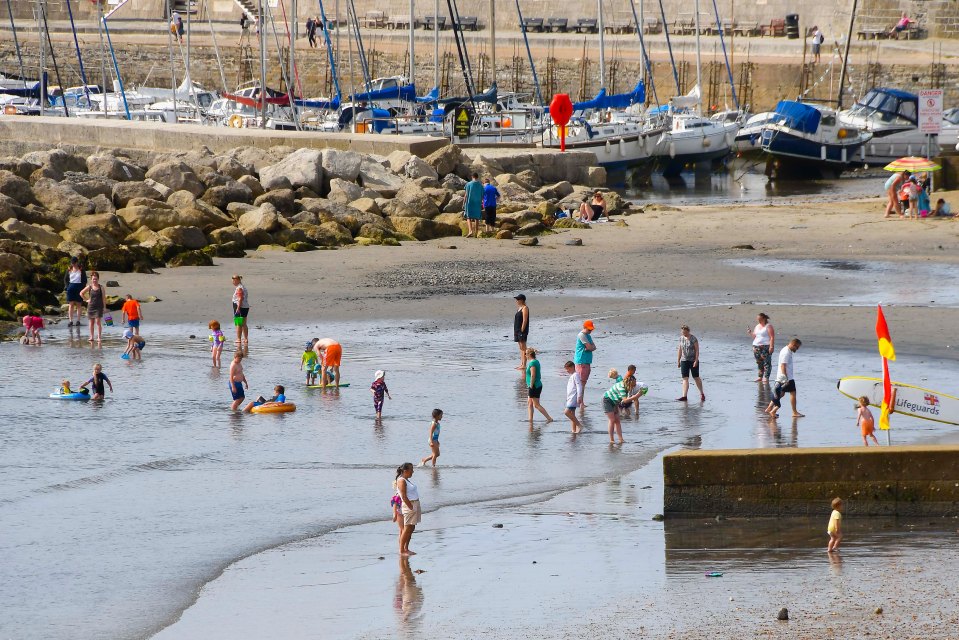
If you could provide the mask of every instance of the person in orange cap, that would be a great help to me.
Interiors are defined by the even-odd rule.
[[[591,336],[591,334],[595,327],[592,320],[586,320],[583,324],[583,330],[578,334],[574,358],[575,369],[579,374],[582,381],[582,385],[578,401],[579,406],[582,410],[585,407],[584,399],[582,390],[584,389],[590,374],[593,354],[596,349],[596,346]]]

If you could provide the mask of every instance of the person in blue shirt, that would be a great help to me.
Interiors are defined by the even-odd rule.
[[[465,195],[464,210],[466,217],[468,228],[466,237],[478,237],[478,229],[479,221],[482,216],[482,209],[484,194],[484,188],[480,181],[477,173],[472,173],[472,180],[465,185]]]
[[[494,233],[496,222],[496,210],[498,201],[500,194],[496,187],[491,184],[489,178],[483,179],[483,201],[482,201],[485,225],[487,233]]]
[[[260,406],[266,404],[280,404],[285,403],[285,387],[282,385],[276,385],[274,389],[274,396],[267,400],[263,396],[259,396],[256,400],[248,404],[243,410],[245,413],[250,413],[254,407]]]

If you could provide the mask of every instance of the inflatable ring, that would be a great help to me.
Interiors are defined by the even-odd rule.
[[[82,401],[91,399],[89,392],[75,392],[68,394],[63,394],[56,391],[49,395],[50,398],[64,400],[77,400]]]
[[[254,406],[250,411],[255,414],[268,413],[284,413],[296,411],[296,406],[294,403],[286,402],[281,403],[275,402],[269,402],[258,406]]]
[[[232,114],[228,120],[228,123],[231,128],[243,128],[244,124],[242,116],[238,114]]]

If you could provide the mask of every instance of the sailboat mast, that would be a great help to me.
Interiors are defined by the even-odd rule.
[[[496,73],[496,28],[495,23],[496,19],[495,10],[495,0],[489,0],[489,20],[490,42],[490,58],[491,80],[492,78],[491,86],[496,84],[497,80]]]
[[[266,0],[259,0],[258,7],[259,44],[260,66],[260,85],[259,89],[260,109],[260,128],[264,130],[266,123],[266,84],[267,80],[266,75],[266,52],[265,48],[266,44],[266,17],[264,9]]]
[[[599,65],[600,89],[606,88],[605,57],[605,46],[603,10],[602,0],[597,0],[597,26],[599,38]]]
[[[841,111],[843,107],[843,90],[846,78],[849,53],[850,52],[851,38],[853,32],[857,6],[857,0],[853,0],[849,23],[849,27],[847,32],[839,83],[837,99],[837,111]]]
[[[438,22],[439,16],[439,0],[434,0],[433,24],[434,36],[434,87],[440,87],[440,71],[439,48],[439,26]]]
[[[699,94],[699,100],[697,103],[697,114],[701,115],[702,111],[701,106],[702,93],[701,82],[701,40],[700,17],[699,13],[700,9],[699,0],[695,0],[695,18],[696,40],[696,89]]]
[[[409,80],[411,84],[415,85],[415,56],[414,41],[415,19],[415,8],[414,6],[415,0],[409,0],[409,9],[410,13],[409,22],[409,56],[410,60],[409,65]]]

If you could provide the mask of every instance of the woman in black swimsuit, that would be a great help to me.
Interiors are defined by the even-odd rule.
[[[603,195],[600,191],[596,191],[590,203],[582,202],[580,209],[580,222],[591,222],[599,219],[605,213],[606,205]]]
[[[99,283],[99,274],[96,270],[90,273],[90,283],[80,292],[80,296],[87,301],[87,314],[89,322],[90,337],[88,341],[92,343],[95,341],[99,346],[102,336],[102,318],[104,314],[105,307],[104,292]]]
[[[515,368],[524,371],[527,363],[526,346],[529,330],[529,309],[526,303],[526,297],[523,293],[514,297],[518,308],[514,317],[514,342],[517,342],[521,356],[521,365]]]

